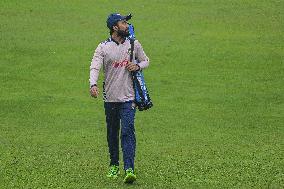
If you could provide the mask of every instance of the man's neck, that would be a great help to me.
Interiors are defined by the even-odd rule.
[[[117,42],[117,43],[122,44],[125,40],[126,39],[122,37],[117,35],[118,34],[113,33],[111,36],[111,38]]]

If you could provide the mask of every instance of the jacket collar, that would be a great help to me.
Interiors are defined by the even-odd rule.
[[[120,43],[115,40],[111,37],[110,36],[110,40],[114,42],[118,45],[120,45]],[[121,44],[123,44],[126,40],[126,39],[125,37]]]

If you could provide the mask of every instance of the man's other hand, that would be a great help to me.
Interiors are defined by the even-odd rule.
[[[90,90],[90,95],[95,98],[97,98],[99,94],[99,90],[97,86],[93,86]]]
[[[136,64],[131,62],[128,62],[127,66],[126,64],[126,69],[131,72],[136,71],[137,71],[141,68]]]

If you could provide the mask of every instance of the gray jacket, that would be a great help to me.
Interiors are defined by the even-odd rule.
[[[90,86],[96,84],[99,76],[99,71],[102,65],[103,67],[104,77],[103,92],[104,102],[124,102],[134,100],[134,93],[132,77],[130,72],[126,69],[127,62],[128,64],[130,57],[130,40],[126,39],[122,44],[119,44],[111,38],[99,44],[95,51],[91,64],[90,69]],[[149,59],[146,55],[139,41],[136,40],[134,43],[134,51],[133,62],[138,63],[141,69],[148,67],[149,63]]]

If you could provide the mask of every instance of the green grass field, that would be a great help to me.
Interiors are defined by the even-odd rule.
[[[284,188],[284,56],[284,0],[189,0],[165,1],[157,0],[149,1],[49,0],[35,1],[0,0],[0,175],[0,188],[189,188]],[[144,72],[149,90],[155,107],[145,112],[138,112],[136,118],[137,150],[136,164],[137,182],[132,186],[124,185],[122,176],[116,180],[109,180],[105,177],[108,167],[108,153],[104,112],[102,98],[95,100],[89,97],[89,67],[94,50],[100,42],[108,38],[108,31],[106,27],[106,18],[111,12],[118,12],[125,14],[132,12],[134,16],[132,21],[136,29],[136,35],[150,59],[150,67]],[[100,89],[103,77],[101,72]]]

